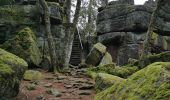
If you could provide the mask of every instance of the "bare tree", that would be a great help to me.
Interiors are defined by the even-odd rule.
[[[45,0],[39,0],[39,2],[43,9],[44,13],[45,28],[47,37],[48,47],[49,45],[49,50],[51,61],[52,67],[55,74],[57,71],[59,71],[59,68],[55,67],[57,66],[57,59],[56,54],[55,47],[52,34],[51,31],[50,15],[49,11],[48,6]]]

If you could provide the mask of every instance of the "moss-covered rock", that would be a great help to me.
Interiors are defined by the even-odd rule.
[[[86,62],[87,64],[96,66],[99,65],[99,64],[101,60],[105,54],[106,52],[106,48],[103,44],[99,43],[95,44],[87,57]]]
[[[137,71],[138,71],[138,67],[134,66],[124,66],[120,67],[116,66],[113,64],[107,64],[109,65],[100,66],[96,68],[90,68],[88,69],[89,73],[90,71],[98,73],[101,72],[106,73],[117,76],[124,78],[126,78],[131,75]]]
[[[116,83],[118,82],[121,83],[123,81],[125,81],[125,79],[119,77],[104,73],[98,73],[95,79],[95,88],[97,92],[103,91],[104,90],[110,87]]]
[[[112,57],[108,52],[106,52],[101,61],[99,65],[100,66],[106,65],[109,64],[113,64]]]
[[[25,28],[19,31],[16,35],[16,36],[11,39],[10,39],[3,44],[3,48],[12,53],[22,58],[28,62],[29,66],[39,66],[39,65],[41,61],[41,53],[37,45],[36,38],[34,33],[31,29],[27,27],[28,28]]]
[[[151,55],[146,56],[144,59],[136,63],[136,65],[138,65],[142,68],[152,63],[157,62],[170,62],[170,52],[163,52],[163,53]]]
[[[24,80],[31,81],[38,81],[42,79],[43,77],[41,72],[32,70],[27,70],[24,74]]]
[[[22,79],[24,73],[28,66],[26,62],[22,59],[10,53],[9,53],[2,49],[0,49],[0,100],[8,100],[13,97],[17,95],[19,91],[20,80]]]
[[[95,96],[94,100],[125,100],[123,99],[130,100],[169,100],[170,96],[170,74],[170,62],[156,62],[139,71],[135,73],[131,76],[124,82],[123,82],[120,84],[115,84],[111,87],[100,93]]]

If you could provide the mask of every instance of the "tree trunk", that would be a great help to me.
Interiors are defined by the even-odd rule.
[[[68,40],[69,38],[68,42],[68,46],[66,47],[68,47],[66,51],[67,52],[65,60],[66,58],[65,62],[66,60],[65,64],[65,67],[68,67],[69,65],[70,58],[71,56],[72,48],[74,37],[74,35],[78,21],[80,11],[81,7],[81,0],[77,0],[76,8],[74,17],[73,22],[73,24],[70,28],[70,32],[69,36]]]
[[[65,34],[66,32],[65,37],[65,42],[64,40],[65,44],[64,42],[65,46],[63,58],[63,68],[66,69],[68,68],[69,64],[69,60],[67,54],[68,56],[68,49],[69,51],[68,47],[70,34],[70,25],[69,25],[71,22],[71,0],[66,0],[65,2],[65,6],[66,20],[67,26],[66,24]]]
[[[158,0],[157,3],[157,5],[153,13],[152,14],[149,26],[148,25],[148,30],[146,34],[143,46],[143,48],[140,59],[142,61],[149,53],[150,55],[151,49],[152,39],[151,39],[154,29],[154,27],[158,13],[159,8],[160,10],[160,5],[159,5],[161,1],[162,0]]]
[[[66,18],[67,23],[70,23],[71,15],[71,0],[66,0],[65,5]]]
[[[90,34],[90,31],[92,27],[92,10],[93,0],[89,0],[88,11],[88,18],[87,31],[88,29],[87,33]]]
[[[50,16],[50,15],[49,11],[48,6],[45,0],[38,0],[40,1],[40,5],[42,6],[44,13],[45,28],[47,37],[48,47],[49,45],[49,51],[51,60],[52,68],[54,69],[51,69],[55,72],[60,69],[56,67],[57,65],[57,60],[55,48],[54,42],[51,31]]]

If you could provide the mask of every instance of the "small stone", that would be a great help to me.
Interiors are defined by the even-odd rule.
[[[36,97],[36,100],[44,100],[46,99],[42,96],[44,95],[40,95]]]
[[[49,89],[45,91],[47,92],[47,93],[51,95],[54,95],[56,97],[61,97],[61,93],[56,89]]]
[[[79,93],[77,94],[82,95],[91,95],[91,91],[79,91]]]
[[[47,100],[58,100],[60,99],[54,98],[50,98]]]
[[[62,80],[66,78],[66,76],[58,76],[57,78],[58,80]]]
[[[32,83],[30,85],[30,83],[26,86],[27,90],[35,90],[36,89],[36,85]]]
[[[94,86],[93,85],[85,84],[83,85],[81,85],[83,86],[78,89],[80,90],[86,90],[93,89]]]
[[[60,92],[65,93],[67,92],[67,90],[63,90]]]
[[[47,77],[44,79],[51,80],[56,79],[53,77]]]
[[[48,83],[43,86],[48,88],[51,87],[52,87],[52,83]]]
[[[64,87],[68,89],[72,87],[72,85],[65,85]]]

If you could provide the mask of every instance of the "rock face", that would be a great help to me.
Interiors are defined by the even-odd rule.
[[[37,44],[35,35],[31,29],[29,28],[25,28],[21,30],[16,34],[16,36],[11,39],[10,39],[3,44],[3,48],[10,52],[15,54],[22,58],[28,62],[29,66],[39,66],[39,65],[41,61],[41,53],[39,49]]]
[[[170,97],[170,92],[169,88],[170,88],[169,80],[170,76],[170,72],[169,67],[170,69],[170,63],[168,62],[156,62],[139,71],[135,73],[131,76],[125,81],[124,82],[115,84],[111,87],[100,93],[95,96],[94,100],[121,100],[125,98],[128,100],[140,100],[138,99],[147,100],[160,100],[160,99],[164,100],[168,100]]]
[[[37,0],[15,0],[14,4],[13,6],[9,5],[4,5],[3,3],[1,7],[0,5],[0,21],[1,19],[0,26],[0,43],[2,44],[6,41],[14,37],[16,32],[19,30],[24,28],[25,27],[30,27],[35,33],[37,40],[36,39],[38,46],[45,56],[49,56],[48,49],[48,45],[45,31],[44,18],[44,14],[41,8],[41,7],[35,5]],[[47,5],[48,3],[49,8],[51,24],[51,30],[52,34],[55,39],[54,39],[56,47],[56,51],[59,62],[62,64],[63,60],[65,59],[63,55],[64,55],[66,46],[66,40],[69,38],[66,38],[65,30],[68,25],[62,24],[65,23],[65,14],[63,6],[63,0],[48,0]],[[38,63],[36,61],[36,66],[39,62],[38,60]]]
[[[119,65],[124,65],[128,63],[128,59],[132,58],[134,59],[138,59],[140,55],[142,47],[143,47],[143,42],[145,38],[145,35],[147,31],[149,22],[150,22],[150,18],[156,3],[155,2],[151,0],[147,1],[144,5],[134,5],[133,0],[120,0],[116,1],[113,1],[107,6],[99,12],[97,20],[97,26],[98,42],[100,42],[107,46],[107,50],[111,55],[113,59],[113,62],[115,62]],[[170,22],[169,17],[168,17],[170,12],[168,12],[169,10],[170,5],[169,1],[163,1],[161,4],[161,8],[159,12],[158,18],[157,18],[155,27],[154,32],[152,38],[154,42],[153,41],[152,48],[152,53],[159,53],[162,51],[168,51],[170,50],[169,46],[170,44],[169,40],[170,40],[168,36],[170,31]]]
[[[26,62],[22,59],[10,53],[9,53],[2,49],[0,49],[0,56],[1,54],[0,59],[0,99],[3,100],[8,100],[17,95],[19,91],[19,88],[20,82],[22,78],[24,73],[28,66]]]

